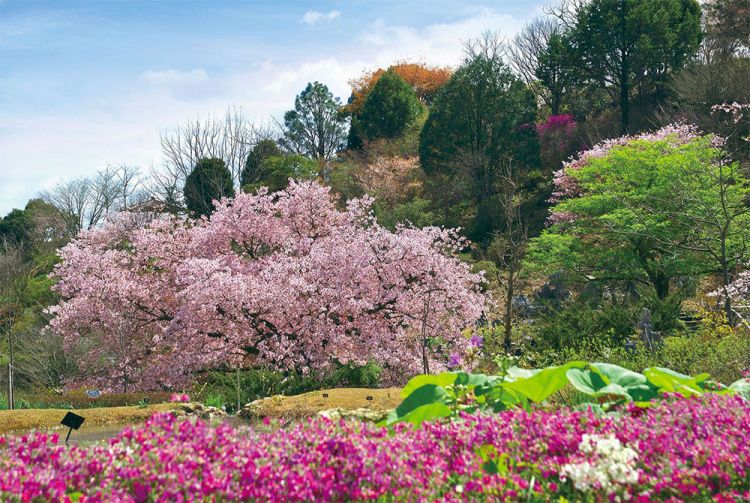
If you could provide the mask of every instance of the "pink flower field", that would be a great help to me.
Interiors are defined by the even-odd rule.
[[[325,501],[374,500],[385,501],[517,501],[584,501],[743,501],[750,497],[750,405],[740,398],[714,395],[688,399],[667,399],[646,410],[631,405],[617,414],[602,417],[590,412],[561,409],[556,412],[513,410],[491,415],[467,415],[450,423],[424,423],[419,430],[403,423],[391,429],[359,423],[334,423],[321,419],[268,433],[176,418],[169,414],[155,415],[144,426],[126,430],[107,444],[67,448],[57,436],[40,433],[0,438],[0,501]]]

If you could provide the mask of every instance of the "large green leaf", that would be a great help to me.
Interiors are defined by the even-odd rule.
[[[590,395],[594,395],[599,390],[607,385],[600,373],[593,371],[590,369],[583,369],[573,368],[566,371],[566,376],[573,387],[585,394]]]
[[[541,370],[526,378],[520,378],[512,382],[504,383],[505,388],[519,392],[533,402],[541,402],[560,390],[568,384],[568,379],[565,374],[569,369],[576,368],[584,368],[587,364],[581,361],[573,361],[561,366],[549,367]]]
[[[598,362],[590,364],[590,367],[596,370],[604,379],[608,384],[611,383],[617,384],[625,388],[643,385],[647,384],[648,380],[644,375],[619,366],[612,364]]]
[[[593,397],[620,397],[626,400],[647,401],[654,397],[657,390],[649,384],[645,376],[616,365],[601,363],[590,363],[586,369],[573,368],[567,371],[566,375],[572,385],[581,392]]]
[[[473,374],[461,372],[457,372],[455,381],[452,383],[455,385],[461,385],[469,387],[481,386],[491,384],[499,379],[497,376],[489,376],[485,374]]]
[[[454,372],[446,372],[437,375],[429,374],[418,375],[409,380],[402,390],[401,392],[401,396],[404,400],[413,392],[417,389],[428,384],[432,384],[443,387],[453,384],[456,380],[459,374]]]
[[[750,379],[746,378],[735,381],[728,388],[741,396],[746,400],[750,400]]]
[[[659,392],[677,392],[687,396],[698,395],[702,394],[702,389],[699,384],[711,377],[707,374],[700,374],[694,377],[679,373],[669,369],[658,367],[653,367],[644,370],[644,375],[648,378],[649,382],[657,388]]]
[[[447,405],[440,403],[431,403],[433,404],[424,405],[416,408],[403,415],[399,415],[397,411],[392,411],[386,419],[384,424],[389,425],[400,422],[408,422],[417,426],[426,421],[433,421],[442,418],[450,417],[452,411]]]
[[[421,422],[451,416],[451,409],[447,406],[448,395],[444,387],[433,383],[429,383],[421,386],[409,394],[409,395],[389,416],[386,420],[386,424],[404,421],[419,425]]]
[[[536,374],[541,370],[537,369],[525,369],[518,367],[513,366],[509,368],[507,372],[507,376],[511,378],[507,380],[514,380],[518,379],[529,378]]]

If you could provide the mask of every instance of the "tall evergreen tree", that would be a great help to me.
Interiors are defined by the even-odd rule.
[[[423,108],[413,88],[408,85],[395,71],[389,69],[379,79],[367,96],[361,113],[358,118],[362,131],[368,139],[383,138],[394,138],[403,132],[406,127],[414,121]]]
[[[582,4],[575,14],[575,21],[569,39],[575,52],[576,67],[581,77],[595,82],[609,90],[614,100],[620,103],[620,127],[623,134],[627,133],[630,125],[630,102],[634,92],[657,94],[661,92],[668,76],[685,65],[697,52],[701,39],[701,8],[696,0],[593,0]]]
[[[223,160],[216,158],[202,158],[198,162],[186,179],[183,191],[186,206],[194,217],[207,216],[214,212],[213,200],[219,200],[224,197],[231,197],[235,195],[231,174]]]
[[[443,87],[431,106],[430,115],[422,131],[420,139],[420,160],[423,168],[429,176],[428,188],[432,199],[447,225],[468,227],[471,238],[483,242],[488,240],[492,232],[503,226],[498,197],[501,183],[500,174],[508,163],[513,164],[519,186],[527,193],[537,191],[540,164],[538,139],[533,126],[536,112],[536,99],[525,84],[510,71],[501,58],[499,48],[485,47],[469,55],[465,62]],[[540,212],[524,207],[524,215],[538,222],[532,228],[540,226],[544,218]]]
[[[320,160],[329,160],[345,145],[347,136],[347,119],[341,109],[342,105],[339,99],[333,96],[329,88],[320,82],[309,83],[304,90],[296,97],[294,110],[287,111],[284,116],[284,137],[280,143],[291,152]]]

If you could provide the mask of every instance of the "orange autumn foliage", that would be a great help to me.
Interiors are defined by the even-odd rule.
[[[416,63],[401,62],[390,67],[393,71],[406,81],[414,90],[420,100],[428,105],[442,85],[452,76],[452,69],[445,67],[434,67]],[[355,114],[361,111],[366,97],[381,76],[387,70],[380,68],[374,71],[366,72],[357,79],[353,79],[349,83],[352,88],[352,98],[350,103],[346,105],[346,110]]]

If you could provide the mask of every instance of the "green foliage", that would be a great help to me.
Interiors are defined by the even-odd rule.
[[[595,401],[593,407],[601,407],[606,410],[615,408],[627,402],[633,402],[642,407],[648,407],[652,401],[659,398],[665,393],[677,393],[687,397],[707,393],[734,394],[745,396],[750,388],[750,379],[742,379],[727,387],[710,380],[709,375],[705,373],[693,376],[683,374],[661,367],[650,367],[639,373],[611,364],[573,361],[562,365],[528,370],[502,364],[500,374],[496,376],[458,372],[448,372],[437,375],[419,375],[408,382],[402,393],[403,401],[388,417],[383,423],[390,425],[399,422],[409,422],[418,425],[425,421],[457,416],[459,412],[473,412],[478,410],[499,411],[518,406],[528,407],[532,403],[543,403],[568,386]]]
[[[186,205],[194,217],[209,216],[214,210],[213,200],[219,200],[224,197],[234,197],[234,190],[232,176],[222,159],[215,158],[205,158],[198,161],[196,165],[186,179],[183,191]]]
[[[73,390],[56,393],[44,390],[36,390],[25,391],[21,390],[16,392],[16,408],[31,409],[80,409],[110,407],[134,406],[144,403],[156,404],[169,402],[170,392],[103,393],[99,398],[93,399],[87,396],[84,390]],[[4,394],[0,394],[0,409],[7,408],[7,399]]]
[[[537,348],[559,350],[566,348],[578,348],[596,341],[611,347],[622,347],[627,340],[633,337],[637,330],[637,325],[641,319],[644,307],[650,310],[653,330],[665,336],[681,328],[679,318],[681,311],[681,295],[673,295],[664,300],[648,295],[636,300],[630,300],[621,295],[609,301],[596,299],[588,300],[581,296],[573,300],[568,300],[557,308],[551,306],[535,317],[532,337]]]
[[[731,382],[740,378],[750,370],[750,339],[744,327],[733,327],[727,324],[722,312],[709,312],[701,314],[702,322],[697,331],[691,332],[677,330],[664,337],[661,343],[653,350],[638,342],[631,348],[627,348],[621,343],[616,343],[604,332],[597,337],[595,333],[580,339],[574,344],[559,346],[552,344],[536,344],[536,351],[526,348],[521,355],[521,362],[525,365],[539,366],[554,365],[571,360],[601,361],[618,365],[633,370],[656,366],[670,368],[684,374],[696,374],[707,372],[720,382]],[[549,318],[549,327],[543,331],[553,330],[553,319]],[[531,336],[536,340],[544,340],[538,332]],[[590,311],[581,311],[581,318],[589,316]],[[561,318],[561,328],[566,318]]]
[[[556,115],[560,114],[563,106],[564,100],[571,92],[571,88],[575,82],[575,75],[573,69],[573,55],[569,43],[565,40],[564,35],[560,30],[556,30],[550,34],[547,45],[538,56],[535,74],[541,85],[547,89],[551,115]]]
[[[205,396],[203,400],[204,405],[221,409],[225,406],[228,400],[222,395],[218,394],[210,394]]]
[[[239,374],[240,402],[243,405],[257,399],[275,395],[294,395],[320,389],[342,387],[356,387],[373,388],[378,386],[382,369],[373,363],[362,366],[337,364],[327,375],[305,376],[289,372],[281,372],[262,369],[241,370]],[[237,370],[218,371],[210,371],[196,383],[192,397],[207,404],[209,399],[220,400],[230,411],[235,409],[237,401]]]
[[[380,138],[394,138],[400,135],[420,114],[423,107],[414,90],[394,71],[388,69],[379,79],[366,98],[361,112],[357,118],[357,129],[369,140]]]
[[[390,208],[378,200],[375,204],[375,212],[378,222],[385,227],[393,230],[397,224],[410,224],[416,227],[423,227],[433,225],[437,225],[439,222],[437,216],[430,209],[430,201],[419,197],[416,197],[409,201],[397,204]]]
[[[299,155],[294,154],[290,155],[280,155],[268,157],[262,161],[260,170],[264,175],[258,182],[243,186],[243,190],[248,191],[252,191],[262,186],[268,187],[269,191],[274,192],[282,190],[286,188],[290,179],[305,180],[312,180],[317,177],[319,165],[317,161]]]
[[[344,146],[347,134],[347,124],[346,118],[341,110],[341,101],[333,95],[326,85],[318,82],[309,83],[304,90],[296,97],[294,110],[287,111],[284,116],[284,137],[279,143],[289,151],[315,159],[329,160]]]
[[[536,177],[541,164],[537,136],[533,125],[536,113],[536,100],[533,94],[506,66],[498,54],[480,53],[466,61],[438,93],[430,109],[430,114],[421,133],[419,152],[421,165],[430,178],[427,189],[436,208],[446,225],[467,228],[469,236],[476,241],[484,242],[492,232],[503,225],[497,197],[501,187],[503,166],[511,162],[516,178],[515,183],[526,193],[534,193],[541,188]],[[543,208],[526,208],[525,214],[532,221],[543,221]]]
[[[241,173],[240,183],[243,187],[250,184],[255,184],[261,182],[268,174],[263,168],[263,164],[268,158],[282,155],[281,151],[274,140],[267,139],[259,141],[248,155],[245,165]]]
[[[619,103],[621,112],[621,133],[627,133],[629,125],[629,102],[634,91],[650,93],[654,96],[661,91],[671,73],[681,68],[696,55],[701,39],[701,8],[696,0],[594,0],[582,4],[575,14],[575,22],[568,38],[574,55],[577,73],[582,81],[590,80],[612,91],[612,97]]]
[[[4,217],[0,218],[0,251],[12,246],[25,249],[29,248],[33,241],[34,224],[29,213],[24,210],[14,209]]]
[[[552,208],[553,214],[575,214],[574,221],[564,221],[551,226],[530,243],[527,266],[550,273],[560,270],[568,271],[575,281],[604,283],[625,282],[651,285],[656,296],[663,300],[669,297],[671,278],[730,270],[742,261],[749,236],[750,218],[745,202],[749,194],[748,181],[741,173],[738,165],[721,162],[722,152],[713,146],[711,135],[680,142],[676,136],[650,140],[638,139],[612,148],[605,156],[589,158],[577,168],[565,171],[579,187],[579,195],[562,200]]]

